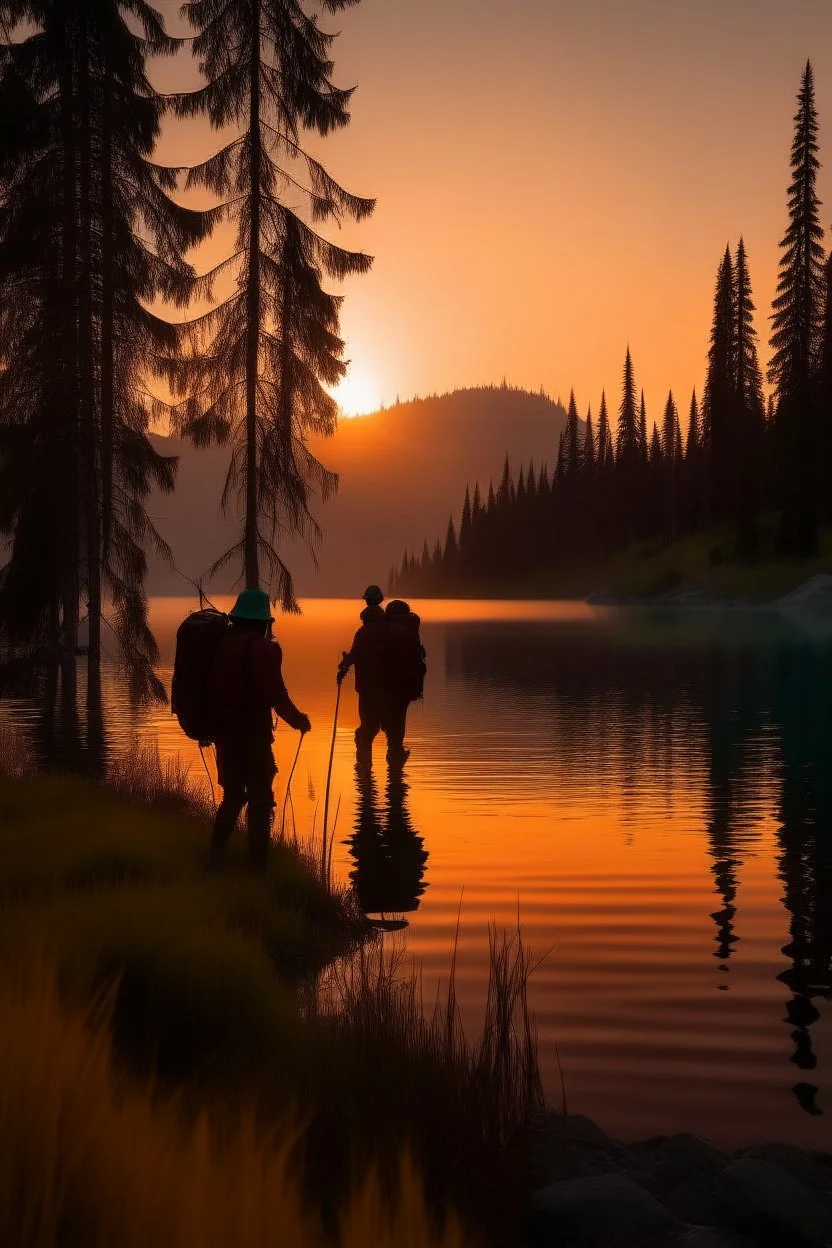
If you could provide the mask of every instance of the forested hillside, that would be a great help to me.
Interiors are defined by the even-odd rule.
[[[438,514],[449,514],[465,481],[476,476],[484,480],[500,472],[507,448],[516,462],[553,460],[567,418],[564,408],[547,397],[504,386],[460,390],[450,394],[407,401],[360,418],[342,419],[334,437],[325,443],[310,442],[311,449],[340,477],[338,492],[325,504],[313,504],[313,510],[324,531],[317,572],[302,544],[285,545],[301,594],[333,595],[358,593],[368,581],[384,581],[403,548],[417,543]],[[222,447],[199,450],[179,441],[159,439],[156,447],[180,456],[179,487],[174,495],[153,495],[148,505],[151,515],[173,550],[176,566],[191,579],[199,579],[226,546],[235,521],[221,517],[219,507],[228,457]],[[152,564],[148,588],[155,593],[186,593],[189,584],[159,559]],[[231,576],[221,573],[211,584],[221,590],[231,587]]]

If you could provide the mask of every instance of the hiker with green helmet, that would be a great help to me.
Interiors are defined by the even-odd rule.
[[[281,647],[271,639],[272,614],[267,593],[251,589],[241,592],[229,615],[232,627],[218,643],[208,679],[207,702],[216,745],[218,778],[224,794],[216,815],[211,848],[216,858],[222,855],[243,807],[247,805],[249,866],[258,871],[265,870],[271,836],[271,825],[274,802],[272,787],[276,770],[272,749],[274,735],[273,712],[303,734],[311,731],[310,719],[293,704],[283,680]]]

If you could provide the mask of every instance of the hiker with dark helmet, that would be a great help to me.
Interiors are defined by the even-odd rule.
[[[425,672],[424,651],[419,638],[419,619],[402,600],[395,600],[382,610],[383,594],[378,586],[372,584],[365,592],[366,609],[361,614],[362,625],[355,636],[350,652],[344,654],[337,675],[339,685],[351,667],[355,665],[355,682],[358,695],[359,723],[355,736],[359,761],[370,762],[372,743],[380,730],[387,736],[387,761],[393,765],[400,765],[409,757],[404,745],[407,708],[410,701],[421,696]]]
[[[218,778],[224,794],[216,815],[211,845],[214,858],[220,858],[243,808],[247,805],[248,850],[249,864],[254,871],[265,871],[268,856],[274,801],[272,787],[276,770],[272,749],[274,735],[273,712],[302,734],[311,731],[310,719],[292,703],[282,676],[282,649],[271,637],[272,617],[268,595],[260,590],[243,590],[229,614],[230,628],[217,644],[208,680],[207,707],[216,746]]]
[[[355,733],[356,748],[360,757],[367,757],[370,753],[373,741],[381,727],[386,681],[386,658],[387,624],[385,612],[381,605],[384,600],[383,592],[378,585],[370,584],[364,592],[365,607],[360,614],[361,625],[355,634],[350,651],[344,653],[336,675],[339,686],[350,668],[355,667],[355,685],[358,698],[359,724]]]
[[[385,613],[388,628],[386,693],[382,721],[388,744],[387,754],[388,762],[401,765],[410,756],[404,745],[407,714],[410,703],[422,697],[426,671],[425,650],[420,637],[420,618],[404,600],[395,599],[386,604]]]

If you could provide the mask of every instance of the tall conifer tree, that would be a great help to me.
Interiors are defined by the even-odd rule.
[[[736,495],[736,517],[737,547],[740,558],[747,560],[755,558],[759,548],[758,517],[763,471],[764,405],[761,371],[758,360],[753,298],[744,241],[741,237],[737,246],[735,267],[736,301],[736,374],[735,383],[736,405],[735,426],[734,487]]]
[[[163,106],[146,79],[145,64],[149,54],[174,52],[177,44],[166,37],[159,15],[145,0],[28,0],[25,4],[6,0],[3,17],[34,27],[18,46],[6,50],[5,69],[27,83],[40,118],[36,149],[6,182],[0,237],[0,301],[6,306],[25,297],[33,314],[26,329],[20,319],[0,395],[0,423],[14,424],[20,384],[27,379],[27,419],[40,427],[41,448],[58,451],[45,475],[54,501],[42,513],[48,533],[60,516],[48,615],[71,651],[77,642],[79,596],[87,598],[90,671],[99,666],[105,597],[113,604],[112,625],[136,695],[164,694],[152,668],[157,646],[147,625],[144,579],[147,543],[160,544],[143,506],[151,485],[172,489],[175,464],[157,455],[147,437],[152,409],[145,382],[176,349],[179,331],[149,308],[159,297],[183,305],[192,292],[191,273],[181,254],[205,235],[210,223],[203,214],[177,207],[169,197],[177,177],[152,161]],[[5,573],[0,613],[13,629],[21,598],[14,590],[19,569],[30,562],[22,500],[9,564]],[[20,246],[28,231],[30,247]]]
[[[670,390],[664,411],[661,440],[663,454],[665,509],[665,531],[667,539],[672,542],[676,540],[678,523],[678,477],[680,466],[680,435],[678,413],[672,392]]]
[[[567,420],[562,452],[563,458],[563,475],[570,478],[577,477],[581,469],[581,448],[579,430],[579,420],[574,390],[571,390],[567,413]]]
[[[181,115],[207,114],[214,128],[231,127],[238,132],[222,150],[189,173],[188,183],[225,197],[222,209],[238,222],[235,252],[219,267],[236,278],[236,290],[195,325],[195,353],[181,381],[194,389],[179,415],[182,430],[199,442],[231,437],[232,454],[222,502],[239,498],[244,519],[240,541],[215,566],[230,562],[241,566],[247,588],[265,584],[286,610],[297,610],[291,573],[281,554],[281,539],[299,534],[313,546],[321,533],[308,505],[313,490],[327,498],[338,482],[308,450],[307,435],[334,432],[338,406],[326,388],[344,376],[343,343],[339,335],[340,296],[325,291],[322,282],[368,271],[370,257],[333,245],[314,227],[347,217],[360,220],[372,213],[374,202],[347,193],[301,145],[304,130],[323,136],[348,124],[351,92],[334,86],[329,55],[334,36],[322,31],[302,0],[194,0],[182,8],[197,33],[193,46],[208,85],[176,101]],[[321,0],[319,7],[332,14],[350,6],[358,0]]]
[[[737,316],[734,268],[730,249],[727,245],[717,273],[703,410],[703,426],[702,437],[705,459],[708,517],[711,524],[725,524],[733,520],[733,510],[736,437]]]
[[[825,295],[823,328],[818,375],[818,432],[820,448],[820,472],[825,488],[821,490],[821,501],[823,518],[828,521],[832,519],[832,418],[832,253],[825,265]]]
[[[781,246],[780,274],[773,309],[769,379],[775,388],[781,483],[782,514],[778,540],[784,553],[805,557],[817,551],[817,510],[819,483],[817,478],[818,428],[815,381],[822,330],[824,269],[823,232],[816,186],[818,166],[818,126],[812,65],[807,61],[799,92],[791,159],[792,179],[788,194],[788,224]]]
[[[591,409],[591,406],[587,411],[582,457],[582,469],[585,479],[591,481],[594,477],[597,463],[596,446]]]
[[[597,444],[597,467],[600,474],[604,474],[612,467],[613,457],[612,441],[605,392],[602,391],[599,413]]]

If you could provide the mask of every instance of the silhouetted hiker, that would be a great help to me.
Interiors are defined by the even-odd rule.
[[[385,698],[388,680],[388,624],[385,612],[381,606],[384,596],[379,586],[370,584],[363,595],[366,606],[360,613],[361,625],[354,637],[350,651],[344,654],[338,669],[337,677],[339,685],[351,667],[355,666],[355,685],[358,696],[359,725],[355,733],[356,748],[362,758],[369,759],[373,740],[381,728],[386,705]]]
[[[384,704],[381,725],[387,735],[388,747],[387,754],[388,762],[402,764],[410,753],[404,746],[408,705],[422,696],[426,671],[425,651],[420,638],[420,619],[404,600],[394,599],[384,608],[388,627],[386,664],[387,668]]]
[[[250,868],[259,872],[266,869],[274,803],[272,785],[276,770],[272,750],[274,733],[272,711],[303,734],[311,728],[309,717],[297,709],[287,691],[282,674],[282,650],[271,638],[272,617],[267,593],[255,589],[241,592],[229,615],[231,626],[228,635],[219,640],[209,676],[207,702],[216,745],[219,783],[224,794],[216,815],[211,845],[215,858],[221,856],[243,808],[247,803],[248,851]]]

